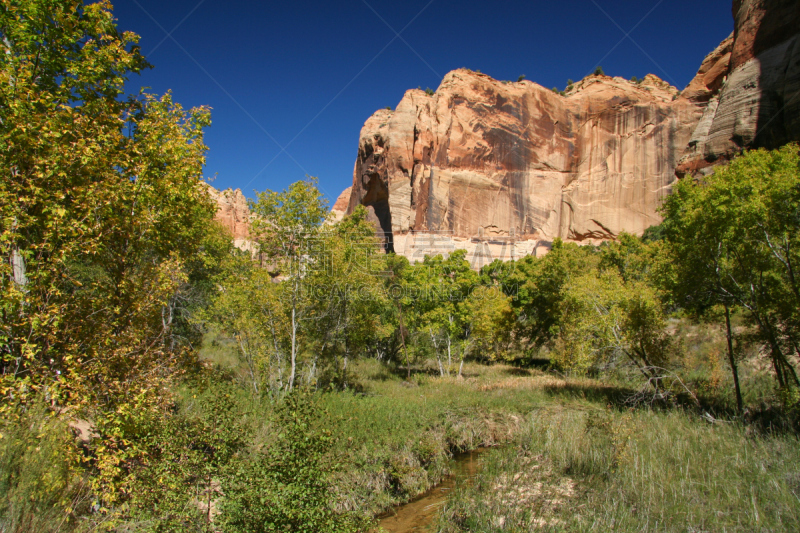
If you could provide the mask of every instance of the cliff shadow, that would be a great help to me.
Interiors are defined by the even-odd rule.
[[[788,143],[800,141],[800,2],[796,0],[767,0],[763,7],[764,12],[753,39],[752,48],[752,55],[760,65],[758,84],[760,90],[755,135],[749,143],[738,135],[734,127],[733,139],[739,146],[757,148],[776,149]],[[744,2],[745,6],[740,9],[747,9],[750,3]],[[738,2],[734,5],[742,6],[743,2]]]

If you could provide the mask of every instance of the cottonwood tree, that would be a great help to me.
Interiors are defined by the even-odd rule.
[[[459,365],[458,376],[462,375],[464,361],[467,355],[473,355],[484,361],[495,361],[503,359],[505,355],[501,345],[504,341],[508,341],[509,334],[514,323],[514,316],[511,304],[511,297],[505,295],[498,287],[488,286],[478,286],[466,297],[460,308],[460,322],[464,324],[464,345]]]
[[[358,206],[353,212],[335,224],[326,226],[319,238],[317,259],[309,265],[309,281],[314,293],[313,303],[314,307],[308,318],[313,322],[309,339],[316,357],[330,367],[329,378],[340,386],[347,387],[347,366],[349,358],[365,352],[372,344],[381,343],[393,333],[393,327],[382,320],[391,306],[382,289],[383,279],[386,275],[384,257],[373,225],[366,220],[367,212],[363,206]]]
[[[202,315],[204,320],[215,325],[236,342],[237,350],[245,366],[248,382],[255,395],[260,395],[264,386],[272,390],[282,390],[286,384],[284,373],[289,328],[284,306],[280,296],[280,287],[273,279],[269,270],[262,268],[248,256],[232,256],[229,260],[226,274],[221,281],[216,294]]]
[[[276,273],[279,280],[280,296],[287,307],[290,340],[289,357],[290,370],[287,383],[288,390],[293,390],[297,376],[297,361],[300,348],[300,337],[304,328],[313,326],[309,322],[313,317],[314,304],[312,271],[323,267],[317,262],[326,260],[323,243],[323,224],[329,218],[328,202],[316,186],[316,178],[309,178],[303,181],[295,182],[282,192],[266,191],[257,193],[257,200],[249,202],[254,218],[252,232],[267,266]]]
[[[592,272],[573,278],[566,284],[564,297],[560,305],[560,333],[552,359],[561,368],[585,374],[591,367],[600,370],[619,368],[627,362],[631,364],[650,382],[658,389],[660,369],[664,367],[670,355],[670,343],[665,331],[665,324],[662,304],[655,290],[643,282],[624,282],[617,272],[610,270],[600,273]]]
[[[114,505],[126,496],[120,484],[147,456],[138,439],[144,418],[163,411],[170,402],[170,385],[193,358],[192,346],[174,335],[180,304],[176,296],[197,278],[192,269],[209,258],[208,229],[215,210],[201,177],[206,153],[202,130],[211,122],[208,108],[184,109],[169,94],[159,97],[142,93],[125,98],[124,85],[129,76],[149,67],[137,47],[138,36],[117,31],[108,1],[87,5],[77,0],[13,0],[0,5],[0,173],[0,374],[0,410],[10,417],[22,405],[42,396],[59,413],[66,406],[75,415],[93,419],[100,443],[92,454],[92,488],[102,505]]]
[[[185,111],[168,94],[160,98],[144,94],[125,99],[124,81],[148,66],[136,47],[137,35],[117,32],[108,2],[88,5],[78,1],[9,1],[0,10],[0,141],[3,145],[0,161],[4,177],[0,182],[0,347],[4,393],[49,389],[49,394],[64,401],[99,402],[110,405],[125,397],[133,382],[146,389],[157,374],[164,374],[177,360],[170,334],[172,324],[165,310],[174,293],[188,281],[187,260],[202,253],[205,231],[214,211],[201,179],[205,153],[203,130],[210,120],[207,108]]]
[[[683,285],[682,299],[689,307],[704,308],[716,304],[724,306],[725,310],[729,357],[735,382],[736,372],[728,310],[734,306],[741,307],[770,350],[770,358],[779,388],[788,397],[795,397],[800,384],[795,368],[800,345],[800,288],[796,274],[800,253],[800,155],[796,144],[774,151],[758,150],[745,153],[727,166],[717,168],[713,174],[697,181],[681,180],[663,207],[665,233]],[[741,406],[740,393],[736,399]]]
[[[526,256],[517,261],[504,264],[495,262],[482,269],[483,284],[500,287],[505,295],[512,298],[511,302],[515,317],[511,336],[523,351],[537,350],[550,343],[558,336],[561,316],[560,307],[564,294],[566,284],[574,277],[595,270],[599,260],[599,256],[592,246],[578,246],[573,243],[565,243],[560,239],[555,239],[549,252],[543,257]]]

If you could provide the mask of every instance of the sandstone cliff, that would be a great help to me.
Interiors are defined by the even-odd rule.
[[[208,190],[210,197],[218,204],[218,210],[215,219],[227,229],[229,230],[233,237],[235,246],[244,250],[250,250],[252,247],[249,238],[250,213],[246,198],[243,194],[240,189],[233,190],[231,189],[220,191],[209,185]]]
[[[710,102],[676,170],[680,176],[708,172],[713,165],[724,163],[743,149],[757,147],[775,148],[792,141],[800,141],[800,2],[796,0],[735,0],[733,7],[735,30],[730,59],[724,84]]]
[[[352,191],[352,187],[348,187],[339,196],[331,209],[332,219],[333,222],[337,222],[343,218],[346,214],[348,209]]]
[[[418,90],[408,91],[395,111],[381,110],[368,119],[361,132],[348,211],[363,203],[386,236],[387,247],[414,259],[456,248],[467,248],[474,267],[498,257],[505,259],[546,250],[553,238],[584,243],[613,238],[623,230],[638,234],[661,219],[656,211],[676,177],[706,172],[748,147],[774,147],[800,139],[800,0],[734,0],[734,33],[705,58],[696,76],[682,93],[651,74],[637,84],[618,78],[591,75],[562,96],[531,82],[502,82],[462,68],[447,75],[433,96]]]
[[[614,237],[622,230],[637,233],[660,221],[656,211],[675,178],[675,167],[719,81],[726,52],[721,51],[705,60],[702,78],[695,81],[689,96],[678,96],[678,90],[651,74],[638,84],[619,78],[592,76],[578,83],[564,97],[529,81],[501,82],[463,68],[447,74],[433,96],[415,89],[407,92],[395,111],[382,110],[369,117],[361,132],[349,210],[362,203],[385,233],[392,249],[413,258],[451,248],[467,248],[474,263],[544,251],[555,237],[585,243]]]

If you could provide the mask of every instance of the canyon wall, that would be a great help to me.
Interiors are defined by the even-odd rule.
[[[495,258],[507,259],[546,251],[554,238],[585,243],[613,238],[623,230],[639,234],[660,220],[657,211],[675,178],[676,165],[727,69],[731,39],[707,58],[690,91],[685,95],[652,74],[639,83],[601,75],[588,76],[561,95],[529,81],[502,82],[464,68],[448,73],[433,96],[419,90],[409,90],[394,111],[380,110],[367,120],[361,132],[348,210],[352,211],[358,204],[366,205],[374,223],[386,234],[387,247],[412,259],[463,247],[476,268]]]
[[[395,110],[379,110],[366,121],[360,134],[352,186],[339,195],[332,210],[335,221],[364,204],[371,220],[384,234],[387,248],[414,260],[464,247],[475,269],[493,260],[545,253],[555,238],[581,243],[594,243],[614,238],[622,231],[638,234],[661,221],[657,210],[676,178],[706,174],[748,147],[777,147],[800,138],[800,0],[734,0],[734,33],[706,57],[693,80],[682,92],[651,74],[637,84],[621,78],[594,74],[559,94],[529,81],[505,82],[463,68],[447,74],[433,95],[420,90],[408,90]],[[220,208],[217,218],[230,229],[239,245],[246,246],[250,214],[242,192],[210,189]]]
[[[679,164],[677,171],[679,176],[704,174],[710,172],[714,165],[725,163],[746,148],[776,148],[792,141],[800,141],[800,0],[735,0],[733,7],[735,26],[731,57],[723,84],[711,100]]]
[[[250,213],[246,197],[243,194],[240,189],[228,189],[220,191],[208,184],[208,192],[212,199],[217,203],[218,209],[215,218],[219,223],[229,231],[233,237],[235,246],[244,250],[252,250],[252,244],[249,239]]]

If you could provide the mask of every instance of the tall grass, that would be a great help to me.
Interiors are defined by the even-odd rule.
[[[619,411],[599,408],[583,410],[549,408],[533,412],[525,430],[511,447],[492,456],[475,486],[459,491],[441,516],[440,529],[443,533],[466,532],[553,530],[568,531],[800,531],[800,448],[796,436],[754,436],[741,426],[724,423],[709,424],[695,416],[681,412]]]
[[[46,533],[70,530],[75,524],[74,516],[86,511],[90,505],[88,491],[78,464],[77,450],[66,424],[52,416],[44,406],[39,405],[31,408],[13,419],[4,420],[0,426],[0,533]]]
[[[337,506],[342,510],[353,510],[371,514],[377,513],[409,499],[432,487],[449,471],[451,455],[455,452],[496,445],[513,439],[519,430],[525,414],[545,400],[547,396],[541,387],[524,389],[486,386],[498,382],[514,370],[509,367],[466,366],[467,380],[432,377],[421,373],[408,381],[373,361],[363,361],[356,371],[362,378],[359,388],[361,393],[345,392],[321,395],[320,404],[327,412],[333,433],[341,437],[343,468],[334,487]]]

